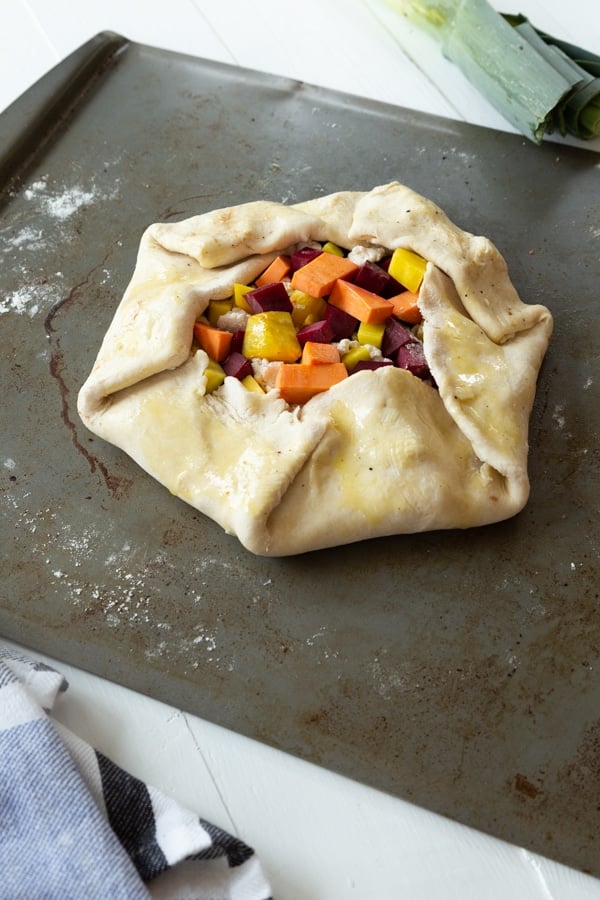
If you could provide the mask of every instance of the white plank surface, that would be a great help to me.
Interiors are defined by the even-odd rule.
[[[60,701],[56,717],[121,765],[250,843],[261,857],[277,900],[396,900],[600,900],[600,882],[284,754],[61,663],[44,658],[66,674],[71,688]],[[156,0],[90,0],[78,6],[67,0],[0,0],[0,110],[7,106],[48,69],[97,32],[110,29],[141,43],[270,72],[384,101],[510,131],[510,126],[486,103],[430,41],[405,23],[381,0],[306,0],[292,7],[273,0],[177,0],[161,3]],[[591,49],[600,50],[600,21],[597,0],[524,0],[513,11],[528,14],[535,24]],[[600,150],[599,140],[587,145]]]

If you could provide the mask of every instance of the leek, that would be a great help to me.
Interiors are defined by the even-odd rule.
[[[600,136],[600,57],[551,37],[535,29],[524,16],[498,13],[486,0],[388,0],[389,4],[437,40],[444,54],[516,129],[539,145],[545,134],[558,130],[562,135],[569,133],[580,139],[590,139]]]

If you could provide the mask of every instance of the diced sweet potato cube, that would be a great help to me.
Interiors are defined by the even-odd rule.
[[[322,253],[293,273],[291,285],[293,289],[301,290],[315,297],[323,297],[329,294],[338,279],[349,277],[358,269],[357,265],[345,257],[340,257],[330,253]]]
[[[301,363],[307,365],[316,365],[340,362],[341,360],[339,351],[335,344],[310,341],[306,341],[304,345],[301,359]]]
[[[282,364],[278,370],[276,384],[282,398],[292,405],[303,404],[316,395],[327,390],[348,376],[347,368],[341,362],[317,365],[293,364]]]
[[[335,284],[329,297],[330,305],[337,307],[362,322],[371,323],[381,323],[394,314],[394,308],[389,301],[371,292],[342,279],[338,279]]]

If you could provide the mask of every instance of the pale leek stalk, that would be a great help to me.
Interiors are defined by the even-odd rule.
[[[522,15],[503,14],[504,18],[533,46],[553,64],[558,65],[558,60],[562,56],[566,71],[570,72],[573,79],[578,79],[572,90],[553,112],[554,122],[563,135],[568,132],[583,139],[590,139],[600,136],[600,56],[561,40],[538,30]]]
[[[538,144],[544,135],[557,129],[563,134],[570,133],[585,140],[600,135],[600,79],[594,69],[600,62],[599,58],[575,47],[573,58],[568,51],[569,47],[539,32],[522,16],[504,16],[491,7],[487,0],[388,0],[391,6],[435,38],[440,44],[443,52],[516,129]]]

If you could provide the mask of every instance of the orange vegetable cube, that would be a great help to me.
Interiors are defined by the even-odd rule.
[[[331,253],[322,253],[294,272],[291,283],[292,289],[298,290],[319,298],[323,297],[330,293],[334,285],[338,279],[347,277],[357,271],[358,266],[345,257],[341,257]]]
[[[390,298],[389,301],[393,306],[395,316],[403,321],[413,324],[419,324],[422,320],[422,315],[418,305],[418,294],[407,290]]]
[[[282,255],[278,255],[275,259],[255,281],[256,286],[259,287],[275,282],[283,280],[291,271],[290,256]]]
[[[347,313],[362,322],[371,324],[383,322],[394,313],[394,307],[389,301],[370,291],[339,278],[335,284],[329,298],[329,303]]]
[[[200,346],[208,355],[212,359],[220,363],[229,353],[233,336],[231,332],[224,331],[202,322],[196,322],[193,329],[194,337]]]
[[[335,384],[348,377],[348,371],[342,362],[337,363],[326,363],[317,365],[293,364],[281,364],[277,374],[276,385],[282,398],[292,405],[303,404],[316,395],[327,390]]]
[[[306,341],[304,345],[301,360],[301,364],[308,365],[318,365],[341,362],[341,358],[338,348],[333,344],[324,343],[312,341]]]

